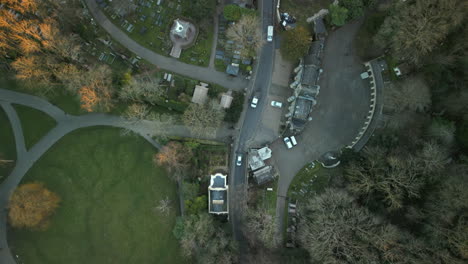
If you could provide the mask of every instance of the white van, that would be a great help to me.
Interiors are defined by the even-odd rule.
[[[294,146],[298,145],[297,144],[297,142],[295,136],[291,136],[290,138],[293,145]]]
[[[267,41],[270,42],[273,40],[273,33],[274,29],[272,25],[270,25],[269,27],[268,25],[267,32]]]

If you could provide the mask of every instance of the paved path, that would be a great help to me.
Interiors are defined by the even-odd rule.
[[[0,264],[12,264],[16,263],[8,246],[7,239],[7,208],[9,196],[16,187],[27,172],[42,155],[64,136],[73,131],[82,128],[96,126],[110,126],[128,129],[143,137],[156,148],[160,149],[162,146],[152,139],[151,135],[160,134],[187,137],[193,137],[190,132],[184,126],[178,125],[169,125],[160,123],[152,121],[130,122],[120,117],[106,114],[95,113],[78,116],[69,115],[50,103],[38,97],[3,89],[0,89],[0,105],[4,110],[10,122],[13,129],[17,151],[17,157],[15,167],[9,176],[0,186]],[[57,121],[57,125],[51,130],[32,147],[27,151],[25,147],[24,138],[21,123],[15,110],[11,104],[21,104],[44,112],[52,117]],[[206,139],[227,140],[232,135],[233,131],[223,127],[214,137],[206,137]]]
[[[161,68],[198,80],[218,84],[226,88],[239,91],[247,87],[248,81],[240,77],[231,77],[226,74],[210,68],[186,64],[175,59],[158,54],[142,46],[132,39],[124,32],[110,21],[106,16],[99,8],[94,0],[85,0],[89,10],[99,25],[118,42],[131,51],[149,62]]]
[[[218,37],[219,19],[219,15],[222,13],[223,7],[225,5],[219,4],[216,9],[216,11],[213,18],[214,32],[212,44],[211,55],[210,53],[209,68],[212,68],[210,69],[215,70],[215,60],[216,50]]]

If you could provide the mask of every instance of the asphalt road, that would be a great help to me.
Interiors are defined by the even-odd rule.
[[[232,166],[230,181],[231,194],[230,198],[231,200],[230,217],[233,227],[234,235],[237,241],[242,241],[242,227],[241,223],[242,205],[242,197],[245,193],[247,185],[246,179],[247,167],[246,153],[249,140],[253,138],[261,118],[263,110],[267,102],[268,91],[271,83],[275,48],[274,42],[265,42],[261,51],[257,66],[255,78],[251,89],[248,93],[248,101],[247,108],[241,120],[241,124],[240,133],[234,147],[234,151],[233,160],[239,154],[243,154],[243,162],[242,166]],[[274,25],[274,0],[261,0],[259,9],[262,11],[262,25],[265,41],[266,39],[266,31],[268,25]],[[254,94],[259,96],[258,106],[254,109],[250,107],[250,101]],[[243,242],[241,246],[245,245]]]

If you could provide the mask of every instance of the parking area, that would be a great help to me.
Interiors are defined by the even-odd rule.
[[[274,84],[280,86],[288,87],[289,85],[290,76],[291,76],[293,68],[293,64],[290,62],[282,58],[279,48],[275,52],[275,63],[273,71],[272,82]]]
[[[266,100],[266,105],[262,113],[261,122],[257,126],[255,136],[252,141],[249,145],[254,147],[258,146],[262,146],[278,139],[284,130],[284,116],[287,112],[288,105],[285,99],[291,95],[292,90],[286,87],[273,84],[270,87],[270,91],[268,95],[260,100]],[[283,106],[280,108],[271,106],[272,101],[280,102]]]
[[[362,22],[358,21],[347,25],[329,34],[325,47],[322,67],[323,71],[319,84],[321,88],[320,93],[317,98],[317,104],[310,116],[312,120],[308,122],[302,132],[296,136],[298,145],[291,149],[287,149],[282,139],[278,139],[270,145],[280,174],[278,189],[278,195],[277,214],[283,214],[285,203],[284,198],[287,194],[288,187],[296,174],[306,164],[318,158],[323,154],[329,151],[336,151],[352,143],[365,123],[371,104],[371,91],[369,81],[361,79],[360,74],[365,71],[364,65],[355,54],[353,45],[355,36]],[[278,215],[282,227],[282,215]]]

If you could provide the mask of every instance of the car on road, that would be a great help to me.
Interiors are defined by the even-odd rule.
[[[269,25],[267,29],[267,40],[268,42],[272,42],[273,38],[273,35],[274,29],[272,25]]]
[[[242,164],[242,155],[240,154],[238,154],[236,160],[236,166],[241,166]]]
[[[252,99],[250,106],[253,108],[256,108],[259,101],[259,99],[257,95],[255,95]]]
[[[288,149],[291,149],[293,146],[289,137],[285,137],[283,140],[286,145]]]
[[[297,144],[297,142],[295,136],[291,136],[290,139],[292,143],[293,146],[296,146]]]
[[[274,107],[278,108],[282,108],[282,102],[275,101],[271,101],[271,106]]]

